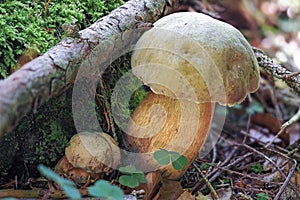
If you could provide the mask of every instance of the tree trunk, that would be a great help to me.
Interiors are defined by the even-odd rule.
[[[5,79],[0,81],[0,136],[13,130],[21,118],[30,111],[34,111],[51,98],[61,94],[73,84],[78,72],[79,68],[87,68],[87,70],[96,70],[96,66],[103,66],[109,64],[112,60],[111,55],[116,55],[123,52],[127,49],[134,45],[141,33],[151,26],[149,25],[154,22],[164,15],[171,12],[175,7],[179,6],[180,0],[131,0],[126,3],[99,20],[88,28],[79,32],[78,37],[69,37],[63,40],[43,55],[26,64],[20,69]]]

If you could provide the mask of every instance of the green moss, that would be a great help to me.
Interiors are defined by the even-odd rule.
[[[23,0],[13,1],[0,1],[0,49],[0,78],[4,78],[18,67],[17,61],[18,57],[24,53],[25,49],[33,49],[40,54],[44,53],[50,48],[60,41],[64,34],[61,27],[65,23],[75,22],[81,29],[84,28],[122,4],[122,0],[90,0],[86,1],[66,0],[53,0],[48,4],[44,1],[27,1]]]
[[[96,111],[97,111],[99,122],[103,130],[107,132],[119,140],[121,142],[118,144],[122,145],[123,132],[126,128],[129,118],[132,113],[142,100],[144,99],[148,92],[148,88],[144,86],[137,88],[137,86],[143,84],[133,75],[128,77],[127,71],[130,75],[131,65],[131,53],[127,53],[126,55],[122,56],[116,60],[110,65],[102,76],[102,80],[100,81],[97,89],[96,102],[98,102]],[[113,93],[116,92],[116,87],[121,87],[121,90],[117,91],[119,97],[124,97],[133,92],[129,99],[123,99],[113,98]],[[126,83],[119,86],[115,86],[121,78],[123,78],[126,77]]]
[[[22,150],[24,162],[32,164],[37,164],[41,163],[47,165],[52,165],[58,161],[64,154],[64,148],[68,145],[68,141],[72,135],[76,133],[76,131],[72,122],[71,103],[66,104],[66,101],[62,101],[54,98],[46,105],[41,108],[41,112],[34,114],[27,115],[25,119],[26,123],[20,123],[20,127],[18,127],[16,131],[23,136],[21,142],[23,147],[25,146],[26,148]]]
[[[0,184],[2,180],[2,179],[8,175],[9,174],[9,170],[14,159],[16,153],[19,149],[19,144],[18,142],[15,134],[7,134],[0,138],[0,153],[1,151],[0,158]]]
[[[131,97],[129,104],[130,114],[134,113],[133,112],[140,103],[146,96],[148,93],[148,88],[145,88],[145,86],[141,86],[143,87],[140,87],[136,90],[135,91]]]
[[[64,99],[60,98],[52,98],[47,104],[43,106],[35,113],[32,112],[23,117],[14,131],[0,138],[1,149],[0,162],[0,176],[6,177],[8,175],[32,176],[36,165],[41,163],[53,167],[64,154],[64,150],[68,143],[68,142],[72,135],[76,133],[72,119],[71,104],[71,98]],[[8,154],[10,157],[5,158]]]

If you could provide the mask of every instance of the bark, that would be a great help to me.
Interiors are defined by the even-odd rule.
[[[26,113],[37,110],[43,104],[47,102],[50,98],[61,94],[73,84],[79,68],[85,68],[88,70],[94,70],[96,66],[103,66],[108,64],[113,60],[111,56],[121,53],[135,44],[139,36],[154,22],[160,18],[165,14],[170,13],[174,8],[179,6],[180,0],[131,0],[126,3],[99,20],[88,28],[79,32],[79,37],[67,38],[63,40],[43,55],[33,60],[14,73],[4,80],[0,80],[0,136],[13,130],[17,123]],[[101,70],[95,73],[101,72]]]
[[[300,72],[292,72],[285,68],[283,65],[276,63],[270,58],[261,50],[257,48],[253,47],[253,50],[255,54],[257,60],[260,67],[273,77],[277,78],[281,80],[287,84],[299,97],[300,95]]]

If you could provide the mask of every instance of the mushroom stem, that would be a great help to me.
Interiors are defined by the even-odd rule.
[[[138,153],[136,157],[138,168],[147,172],[159,170],[163,172],[163,176],[172,179],[177,179],[183,174],[197,156],[207,137],[212,119],[214,108],[214,103],[196,103],[189,101],[176,99],[150,92],[135,110],[128,125],[126,133],[126,141],[131,150]],[[188,159],[188,163],[182,170],[175,170],[170,164],[166,166],[159,166],[157,162],[153,157],[153,153],[161,149],[165,149],[169,151],[175,151],[184,156]]]

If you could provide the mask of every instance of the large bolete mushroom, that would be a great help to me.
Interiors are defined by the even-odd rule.
[[[252,48],[240,32],[229,24],[214,19],[203,14],[186,12],[184,13],[177,13],[166,16],[154,23],[154,28],[144,33],[137,43],[132,58],[133,73],[152,89],[151,91],[135,110],[127,127],[126,141],[131,149],[135,152],[140,153],[137,157],[138,168],[150,171],[160,169],[164,176],[170,179],[177,179],[183,174],[197,156],[207,137],[214,110],[215,102],[225,105],[231,105],[242,102],[248,94],[257,90],[259,83],[259,69]],[[188,158],[188,165],[181,170],[175,170],[170,164],[166,167],[158,166],[152,155],[158,149],[164,149],[177,152]]]

